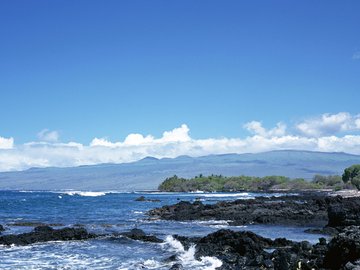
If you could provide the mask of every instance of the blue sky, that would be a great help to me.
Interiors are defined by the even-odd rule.
[[[184,124],[190,129],[189,133],[193,139],[221,138],[243,138],[252,133],[243,126],[252,121],[258,121],[270,131],[278,122],[286,123],[289,129],[298,130],[297,126],[303,122],[321,118],[326,112],[333,116],[345,111],[355,124],[359,111],[360,85],[360,1],[185,1],[41,1],[10,0],[0,2],[0,116],[0,138],[13,138],[16,145],[42,140],[46,132],[53,142],[75,142],[87,145],[96,137],[115,142],[124,140],[130,133],[150,134],[159,139],[165,131],[170,131]],[[333,135],[342,136],[344,129],[335,129]],[[359,131],[352,127],[351,134]]]

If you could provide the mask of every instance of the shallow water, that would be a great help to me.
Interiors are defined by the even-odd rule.
[[[169,193],[147,192],[141,193],[121,193],[113,191],[104,192],[57,191],[53,192],[0,191],[0,223],[6,227],[5,233],[18,233],[32,231],[33,227],[23,226],[12,226],[16,223],[31,222],[58,224],[65,226],[80,224],[84,226],[90,231],[100,233],[123,232],[136,227],[142,229],[147,233],[156,235],[167,241],[163,244],[144,243],[127,239],[123,237],[108,237],[87,241],[79,241],[40,243],[24,247],[0,247],[0,269],[168,269],[173,263],[165,263],[164,260],[170,256],[176,254],[179,262],[187,269],[213,269],[222,263],[215,258],[206,257],[199,261],[194,260],[194,249],[184,250],[183,246],[170,236],[174,234],[189,236],[202,236],[222,228],[229,228],[235,230],[250,230],[263,236],[272,238],[283,237],[297,241],[305,240],[315,243],[321,235],[307,234],[302,232],[309,227],[294,227],[257,225],[243,226],[229,226],[226,221],[181,222],[156,220],[149,219],[145,214],[150,209],[164,205],[177,203],[181,200],[195,201],[200,199],[205,203],[215,203],[222,200],[246,199],[258,196],[270,196],[270,194],[242,193]],[[150,199],[159,199],[161,202],[139,202],[134,200],[140,196],[144,196]]]

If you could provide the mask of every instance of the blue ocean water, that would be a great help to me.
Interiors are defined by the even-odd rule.
[[[149,234],[153,234],[166,241],[162,244],[145,243],[121,237],[103,237],[87,241],[78,241],[39,243],[24,247],[8,247],[0,246],[0,269],[168,269],[174,262],[168,263],[164,260],[175,253],[179,261],[187,269],[213,269],[222,263],[215,258],[203,258],[201,262],[194,259],[194,247],[186,251],[182,245],[170,236],[176,234],[187,236],[202,236],[222,228],[229,228],[235,230],[250,230],[263,236],[272,238],[283,237],[297,241],[307,240],[314,243],[323,235],[309,234],[302,232],[309,227],[261,226],[257,225],[243,226],[229,226],[227,221],[186,222],[164,221],[151,219],[145,214],[148,210],[164,205],[177,203],[181,200],[194,201],[199,198],[204,203],[215,203],[221,200],[245,199],[268,194],[244,193],[159,193],[155,192],[121,193],[113,191],[105,192],[55,191],[51,192],[21,191],[0,191],[0,223],[7,229],[3,234],[27,232],[34,228],[27,226],[17,226],[25,222],[57,224],[61,227],[65,226],[82,225],[90,231],[101,234],[127,231],[133,228],[140,228]],[[159,199],[161,202],[148,202],[134,201],[140,196],[144,196],[149,199]],[[283,194],[274,194],[280,196]]]

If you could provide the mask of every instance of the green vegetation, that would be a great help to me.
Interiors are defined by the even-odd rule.
[[[355,164],[345,169],[343,175],[342,174],[342,179],[344,182],[345,183],[349,183],[349,182],[353,185],[359,190],[360,190],[360,164]]]
[[[307,181],[301,178],[292,179],[282,176],[267,176],[263,177],[241,176],[227,177],[220,175],[216,175],[204,176],[200,174],[200,175],[190,179],[181,178],[175,175],[172,177],[168,178],[160,184],[159,189],[161,191],[176,192],[190,192],[199,190],[209,192],[222,191],[220,192],[243,191],[265,191],[285,189],[288,190],[306,190],[327,189],[338,190],[351,187],[352,186],[343,182],[341,176],[333,175],[328,176],[316,175],[314,177],[311,181]]]

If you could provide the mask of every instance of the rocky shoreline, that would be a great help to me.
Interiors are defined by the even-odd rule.
[[[299,269],[308,270],[312,269],[333,270],[341,270],[360,269],[360,226],[346,226],[328,244],[325,238],[320,238],[318,243],[312,246],[308,241],[297,242],[291,241],[284,238],[278,238],[274,240],[262,237],[251,232],[245,231],[237,232],[223,229],[201,238],[190,238],[179,236],[173,236],[185,246],[189,247],[192,244],[196,244],[195,258],[199,259],[204,256],[214,256],[222,261],[222,266],[216,269],[223,270],[248,269],[252,270],[259,269],[280,270]]]
[[[188,247],[191,243],[196,244],[196,257],[207,256],[214,256],[220,259],[224,264],[218,269],[272,269],[280,270],[293,269],[340,269],[344,270],[355,269],[360,269],[360,225],[360,197],[329,196],[323,193],[305,193],[298,196],[272,197],[268,198],[264,197],[245,200],[238,200],[230,202],[221,202],[211,205],[206,205],[200,202],[180,202],[174,205],[165,206],[151,210],[148,214],[153,218],[182,221],[189,220],[228,220],[232,225],[263,224],[307,226],[311,225],[324,226],[315,232],[328,233],[334,236],[328,244],[325,238],[320,238],[318,243],[312,246],[308,241],[295,242],[282,238],[273,240],[259,236],[250,232],[236,232],[229,230],[221,230],[201,238],[174,237]]]
[[[148,214],[151,218],[157,218],[171,220],[229,220],[234,225],[257,224],[295,225],[299,226],[310,225],[322,226],[317,232],[332,234],[333,238],[329,242],[324,238],[320,238],[318,243],[312,244],[306,241],[299,242],[291,241],[285,238],[269,239],[248,231],[234,231],[227,229],[222,229],[202,237],[189,237],[178,235],[171,236],[183,245],[185,249],[194,248],[194,258],[200,260],[204,257],[215,257],[221,261],[222,265],[215,269],[224,270],[247,269],[253,270],[258,269],[280,270],[293,269],[351,270],[360,269],[360,206],[360,197],[328,196],[324,193],[305,193],[297,196],[271,197],[260,197],[253,199],[226,202],[222,201],[211,205],[207,205],[197,201],[193,203],[187,202],[180,202],[174,205],[165,206],[151,210]],[[109,240],[119,237],[125,237],[136,241],[157,243],[162,244],[166,241],[154,235],[149,235],[139,229],[134,229],[130,231],[116,234],[100,235],[89,233],[86,229],[77,227],[54,229],[49,226],[36,226],[32,232],[14,235],[8,234],[0,235],[0,245],[30,245],[38,242],[57,241],[89,240],[99,237],[105,237]],[[163,261],[171,270],[184,269],[177,253]],[[0,231],[5,229],[0,225]]]
[[[311,270],[310,269],[334,270],[337,269],[343,270],[360,269],[360,226],[344,226],[340,231],[328,244],[325,238],[320,238],[318,243],[312,246],[308,241],[297,242],[291,241],[284,238],[271,239],[260,236],[252,232],[246,231],[237,232],[225,229],[220,230],[203,237],[189,237],[173,235],[173,238],[180,242],[187,249],[195,245],[195,258],[199,260],[204,257],[209,256],[218,258],[223,264],[215,269],[224,270],[247,269],[251,270],[260,269],[278,270],[297,269]],[[16,235],[5,235],[0,237],[0,244],[9,246],[12,245],[27,245],[39,242],[57,241],[89,240],[100,236],[89,233],[84,228],[73,228],[53,229],[47,226],[40,226],[35,228],[33,232]],[[119,234],[124,237],[137,241],[157,243],[165,242],[153,235],[148,235],[140,229],[133,229],[133,230]],[[172,270],[183,269],[183,266],[179,263],[177,255],[175,254],[165,260]]]
[[[360,224],[360,213],[356,210],[360,208],[360,197],[352,197],[344,198],[340,196],[327,196],[323,193],[306,193],[297,196],[269,197],[259,197],[252,199],[241,199],[233,201],[222,201],[215,204],[204,204],[199,201],[192,202],[182,201],[173,205],[168,205],[148,211],[148,214],[151,218],[168,220],[185,221],[199,220],[203,221],[210,220],[227,220],[232,225],[267,224],[282,225],[307,226],[327,226],[334,227],[354,225]]]

